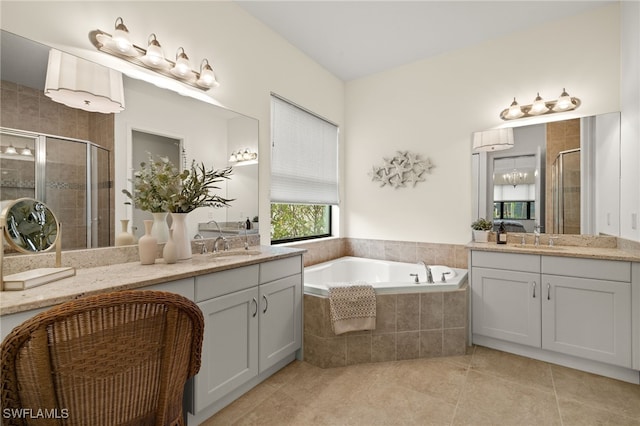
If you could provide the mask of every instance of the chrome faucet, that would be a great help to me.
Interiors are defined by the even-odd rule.
[[[221,239],[223,242],[223,250],[225,251],[229,250],[229,245],[227,240],[222,234],[222,233],[221,229],[218,223],[214,220],[210,220],[207,224],[213,223],[215,224],[219,233],[219,235],[215,240],[213,246],[213,252],[218,252],[218,243]]]
[[[434,282],[432,272],[430,267],[423,261],[418,261],[417,263],[424,266],[426,271],[426,282],[430,284],[433,284]]]
[[[246,222],[241,221],[237,223],[240,229],[244,229],[244,234],[245,240],[244,245],[244,249],[247,250],[249,249],[248,238],[248,234],[247,229]]]
[[[198,233],[194,237],[194,244],[195,244],[201,247],[200,252],[200,254],[206,254],[207,252],[207,247],[203,235],[202,235]]]
[[[537,224],[534,228],[534,244],[535,246],[539,246],[540,242],[540,226],[538,225]]]

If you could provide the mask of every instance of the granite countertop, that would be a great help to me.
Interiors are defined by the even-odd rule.
[[[77,269],[75,276],[63,279],[22,291],[2,291],[0,299],[0,316],[55,305],[82,296],[137,288],[196,276],[298,255],[303,253],[307,250],[284,247],[260,246],[250,248],[250,254],[259,250],[259,254],[246,255],[242,249],[225,252],[226,256],[216,257],[210,253],[204,255],[194,254],[192,259],[180,261],[174,264],[165,264],[162,259],[157,259],[154,265],[142,265],[138,262],[121,263],[108,266],[103,266],[81,269]]]
[[[466,247],[471,250],[486,251],[509,253],[516,253],[568,257],[588,258],[592,259],[613,260],[640,262],[640,253],[633,251],[612,247],[573,246],[557,245],[553,246],[543,245],[536,246],[532,244],[527,244],[523,245],[515,243],[511,244],[498,244],[494,241],[485,243],[470,242]]]

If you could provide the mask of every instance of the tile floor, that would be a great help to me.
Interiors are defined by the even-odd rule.
[[[322,369],[303,362],[295,361],[206,421],[205,426],[224,425],[480,425],[640,425],[640,385],[635,385],[481,347],[474,347],[464,356],[386,362]]]

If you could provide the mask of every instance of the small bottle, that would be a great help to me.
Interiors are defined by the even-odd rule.
[[[251,223],[249,219],[249,217],[247,217],[246,222],[246,228],[247,230],[251,229]]]
[[[501,222],[498,228],[496,236],[496,240],[497,244],[506,244],[507,242],[507,233],[504,224],[504,222]]]

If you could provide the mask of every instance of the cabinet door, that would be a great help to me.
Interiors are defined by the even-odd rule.
[[[543,348],[624,367],[631,368],[631,291],[629,283],[549,275],[543,275],[543,300],[542,306]]]
[[[194,410],[197,412],[219,399],[258,374],[258,288],[256,287],[197,303],[203,313],[205,321],[201,368],[195,379]]]
[[[301,301],[302,279],[301,273],[260,286],[260,373],[300,348],[302,340],[301,325],[301,315],[302,305]]]
[[[541,343],[541,320],[540,289],[539,274],[526,272],[521,272],[473,267],[472,272],[472,295],[473,333],[476,334],[531,346],[540,347]]]

